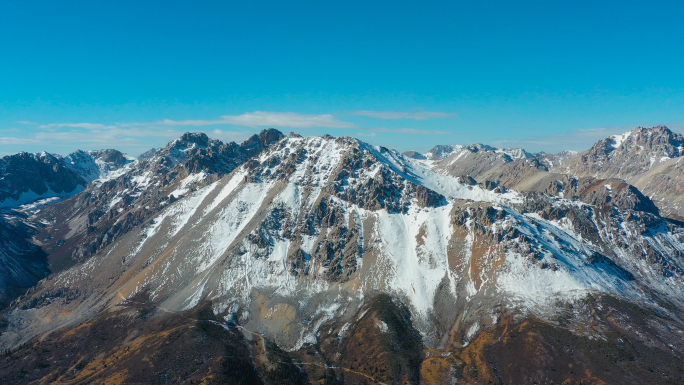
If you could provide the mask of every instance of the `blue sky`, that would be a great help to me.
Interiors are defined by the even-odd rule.
[[[306,135],[348,135],[401,150],[431,148],[434,144],[479,142],[553,152],[565,149],[583,150],[599,138],[641,125],[666,124],[675,131],[684,132],[684,59],[683,2],[581,1],[358,2],[186,1],[5,1],[0,4],[0,154],[44,150],[64,154],[76,149],[117,148],[135,155],[151,147],[158,147],[187,131],[202,131],[221,140],[240,140],[269,126]]]

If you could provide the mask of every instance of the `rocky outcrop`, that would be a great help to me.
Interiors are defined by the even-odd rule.
[[[428,159],[434,161],[431,165],[434,170],[454,176],[470,176],[479,180],[492,179],[487,176],[491,171],[516,160],[535,159],[544,154],[531,154],[522,149],[505,149],[497,148],[481,144],[473,144],[469,145],[437,146],[425,155]]]
[[[147,292],[151,302],[167,311],[183,311],[211,299],[217,312],[251,330],[258,330],[287,349],[298,349],[322,335],[324,325],[332,319],[351,323],[366,299],[384,293],[410,310],[413,327],[425,336],[422,343],[435,349],[449,345],[464,347],[475,339],[479,328],[493,327],[499,318],[519,311],[551,322],[560,307],[576,303],[592,293],[602,293],[662,312],[665,306],[684,307],[684,295],[678,282],[684,275],[683,249],[684,229],[641,207],[634,191],[621,181],[568,180],[552,192],[520,192],[494,184],[476,185],[433,172],[426,163],[350,138],[288,136],[273,142],[266,133],[247,142],[246,148],[269,145],[256,156],[246,158],[230,172],[209,174],[210,168],[181,177],[196,165],[225,153],[241,154],[241,145],[222,145],[200,135],[186,135],[141,164],[147,167],[127,176],[108,181],[60,204],[73,200],[62,234],[51,229],[52,260],[58,250],[81,250],[87,262],[70,267],[42,283],[12,311],[13,325],[24,325],[7,331],[0,339],[8,346],[28,337],[89,319],[95,310],[120,306],[121,301]],[[224,168],[241,158],[230,157],[215,163]],[[36,308],[20,308],[37,297]],[[541,164],[532,171],[548,173]],[[63,290],[74,295],[56,297]],[[565,193],[582,199],[561,198]],[[71,317],[58,317],[67,310]],[[49,315],[55,321],[42,322]]]

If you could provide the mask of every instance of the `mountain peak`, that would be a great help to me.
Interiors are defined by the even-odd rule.
[[[272,128],[262,130],[259,134],[255,134],[243,142],[240,146],[246,152],[248,156],[252,156],[260,152],[265,148],[272,144],[277,142],[285,136],[279,130]]]
[[[670,157],[681,156],[684,143],[684,139],[681,134],[674,133],[667,127],[662,125],[651,127],[644,127],[640,126],[630,131],[617,135],[613,135],[596,143],[592,148],[595,149],[600,149],[606,152],[611,152],[618,149],[630,151],[635,150],[656,152],[660,155]]]
[[[189,144],[189,143],[204,147],[208,145],[211,140],[205,133],[199,132],[194,133],[186,132],[181,137],[177,139],[172,142],[174,145],[182,143],[185,144]]]
[[[259,137],[265,145],[269,145],[274,143],[278,141],[285,136],[283,133],[276,129],[272,128],[268,128],[261,131],[258,135]]]

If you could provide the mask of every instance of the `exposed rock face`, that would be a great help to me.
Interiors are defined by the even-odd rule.
[[[427,160],[427,157],[424,155],[416,151],[408,151],[401,154],[409,158],[423,160]]]
[[[658,309],[658,300],[684,307],[682,290],[684,230],[652,213],[635,210],[640,202],[616,206],[618,196],[632,197],[629,186],[607,180],[598,185],[577,181],[576,192],[593,205],[531,192],[504,191],[461,183],[458,179],[434,172],[421,162],[350,138],[319,138],[281,137],[274,143],[265,132],[239,145],[223,145],[200,135],[186,135],[160,151],[133,174],[98,185],[78,196],[45,209],[82,199],[81,208],[93,204],[123,208],[120,212],[73,216],[84,221],[83,237],[76,247],[92,244],[87,260],[45,281],[21,304],[32,304],[32,298],[67,288],[77,296],[12,310],[11,320],[22,320],[22,329],[8,329],[0,338],[7,346],[55,328],[77,324],[102,309],[120,306],[121,300],[147,291],[151,302],[169,311],[188,310],[207,298],[213,301],[215,311],[272,338],[286,349],[298,349],[317,338],[324,323],[334,319],[346,323],[363,306],[365,299],[385,292],[410,309],[412,322],[427,347],[439,348],[458,335],[451,343],[469,344],[479,328],[492,326],[498,318],[515,311],[531,312],[542,319],[551,319],[559,304],[573,303],[592,293],[602,293]],[[240,156],[256,146],[261,152]],[[51,323],[37,322],[41,320],[50,315]],[[70,317],[58,316],[67,309]]]
[[[516,159],[533,158],[545,155],[542,153],[529,153],[521,148],[510,149],[506,148],[499,148],[477,143],[479,144],[461,145],[438,145],[434,147],[422,156],[425,158],[432,161],[450,160],[441,163],[445,164],[453,163],[456,158],[461,159],[465,157],[464,162],[459,163],[467,163],[467,158],[474,159],[478,158],[482,160],[489,159],[489,160],[500,159],[505,162],[508,162]],[[421,159],[420,154],[414,151],[409,151],[414,156],[409,156],[417,159]]]
[[[658,214],[659,210],[650,198],[641,193],[637,188],[617,178],[599,179],[589,176],[581,177],[550,172],[543,159],[528,159],[511,162],[489,171],[486,176],[485,183],[491,181],[513,190],[543,193],[580,201],[593,205],[609,209],[613,206],[621,210],[628,209],[648,212]]]
[[[479,145],[469,146],[438,146],[436,152],[442,157],[430,165],[437,172],[460,177],[465,180],[469,177],[484,183],[494,183],[513,190],[540,192],[578,200],[595,205],[614,205],[621,209],[631,209],[659,213],[674,219],[684,219],[679,213],[679,207],[683,207],[681,186],[684,180],[677,165],[682,158],[682,136],[672,132],[663,125],[649,129],[639,128],[622,135],[616,135],[598,142],[588,151],[581,153],[567,151],[557,154],[530,154],[522,150],[514,151],[483,147]]]
[[[450,343],[444,349],[430,349],[423,346],[420,333],[412,326],[409,309],[382,295],[372,300],[357,312],[352,322],[343,323],[333,319],[325,324],[318,341],[295,351],[286,351],[268,337],[225,321],[204,304],[195,309],[175,314],[160,312],[142,298],[129,301],[113,312],[101,314],[77,328],[59,330],[0,357],[0,375],[7,384],[35,383],[46,379],[53,382],[142,383],[172,382],[178,383],[269,384],[374,384],[417,383],[433,385],[469,383],[504,383],[509,384],[544,383],[680,383],[684,381],[682,361],[674,354],[663,355],[671,347],[679,352],[680,346],[673,344],[667,329],[675,325],[667,317],[624,304],[610,297],[592,296],[559,314],[556,325],[521,315],[518,320],[507,317],[498,321],[496,326],[483,330],[466,346]],[[599,339],[588,336],[586,330],[600,330],[607,338]]]
[[[140,159],[146,159],[151,157],[160,149],[155,148],[151,148],[151,149],[144,152],[137,157]]]

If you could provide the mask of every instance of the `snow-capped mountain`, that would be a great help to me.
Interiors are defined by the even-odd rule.
[[[64,157],[54,154],[43,152],[35,154],[23,152],[18,154],[4,157],[0,160],[0,207],[17,207],[40,199],[53,198],[66,198],[74,195],[84,190],[89,183],[97,179],[105,180],[121,174],[126,166],[135,161],[115,149],[92,151],[76,151]]]
[[[17,154],[3,157],[0,161],[0,207],[15,207],[43,198],[71,196],[83,190],[86,184],[82,177],[66,166],[60,157],[45,152],[34,154],[24,152]]]
[[[681,157],[684,153],[684,139],[681,134],[674,133],[664,126],[657,126],[652,128],[637,127],[633,130],[620,135],[614,135],[599,141],[588,150],[576,155],[561,171],[574,174],[587,174],[599,177],[611,176],[621,178],[626,180],[645,173],[672,159]]]
[[[136,160],[126,164],[122,169],[121,175],[114,175],[105,180],[101,179],[96,183],[91,183],[84,192],[71,198],[44,208],[36,217],[40,220],[56,224],[46,230],[51,238],[42,247],[50,253],[57,266],[52,270],[56,271],[85,259],[152,217],[165,207],[235,168],[262,150],[271,143],[278,140],[282,134],[274,130],[267,130],[238,145],[234,142],[226,143],[210,139],[204,134],[186,134],[172,142],[149,158]]]
[[[677,220],[684,220],[684,200],[678,190],[684,181],[679,164],[682,159],[683,138],[680,134],[674,133],[663,125],[651,128],[639,127],[623,134],[611,136],[594,144],[589,150],[582,152],[565,151],[558,154],[532,154],[515,158],[496,157],[497,152],[471,151],[463,154],[456,152],[434,162],[428,162],[434,171],[454,176],[468,176],[481,183],[494,183],[511,189],[553,194],[570,198],[574,196],[583,199],[582,186],[603,186],[607,180],[618,179],[631,185],[630,201],[642,200],[641,195],[652,201],[663,216]],[[446,148],[458,148],[467,146],[440,146]]]
[[[275,378],[291,378],[291,382],[408,383],[546,382],[612,381],[630,376],[648,382],[658,378],[677,379],[684,351],[684,322],[679,315],[684,306],[684,227],[659,215],[659,207],[638,189],[620,179],[564,174],[554,171],[554,161],[580,155],[568,154],[556,158],[483,146],[448,146],[426,156],[400,153],[351,138],[285,136],[271,128],[239,144],[212,140],[203,134],[186,134],[148,157],[127,164],[121,175],[89,186],[84,192],[33,213],[32,219],[49,225],[38,234],[55,272],[4,313],[5,325],[0,344],[8,349],[42,336],[45,359],[65,369],[53,379],[66,382],[144,378],[134,357],[143,358],[180,379],[219,378],[237,383],[236,374],[268,383]],[[102,341],[113,341],[105,359],[96,346],[70,359],[53,353],[105,332],[107,324],[118,325]],[[169,354],[189,366],[191,361],[164,346],[194,346],[193,369],[184,374],[168,365]],[[501,362],[514,349],[533,352],[517,366],[529,379]],[[206,344],[218,335],[232,358],[215,359]],[[623,365],[609,373],[596,369],[607,357]],[[630,364],[634,359],[658,369],[653,372]],[[40,362],[17,350],[24,363]],[[573,368],[560,358],[573,355]]]
[[[137,159],[128,156],[116,150],[110,149],[105,150],[97,150],[83,151],[79,150],[70,154],[63,158],[66,166],[82,177],[85,181],[89,183],[97,179],[111,179],[125,172],[125,167]]]
[[[639,127],[621,135],[614,135],[598,142],[590,149],[572,157],[562,164],[552,167],[551,171],[581,176],[588,175],[600,178],[614,177],[622,179],[635,186],[654,201],[664,216],[679,220],[684,220],[684,200],[681,190],[684,177],[680,163],[684,154],[684,139],[681,134],[674,133],[664,126],[657,126],[652,128]]]

